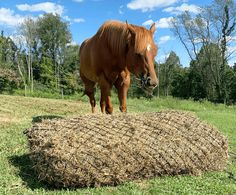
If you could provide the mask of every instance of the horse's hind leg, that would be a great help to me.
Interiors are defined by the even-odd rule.
[[[89,97],[90,105],[91,103],[92,113],[96,112],[95,111],[95,109],[96,101],[94,96],[95,94],[95,85],[96,83],[87,79],[87,78],[82,75],[81,74],[81,78],[84,83],[85,87],[84,93]]]
[[[95,90],[93,87],[93,89],[89,87],[85,87],[85,93],[89,98],[90,103],[91,105],[92,113],[96,112],[95,111],[96,101],[94,95]]]

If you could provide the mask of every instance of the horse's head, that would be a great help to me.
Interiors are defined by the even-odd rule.
[[[152,25],[149,30],[145,29],[144,27],[140,27],[132,25],[126,23],[128,30],[129,35],[128,38],[129,41],[128,44],[126,60],[127,65],[129,70],[136,75],[136,76],[140,81],[142,88],[146,90],[147,92],[152,93],[153,89],[158,85],[158,80],[155,72],[154,63],[154,59],[157,53],[157,47],[154,42],[153,37],[153,35],[155,31],[155,24]]]

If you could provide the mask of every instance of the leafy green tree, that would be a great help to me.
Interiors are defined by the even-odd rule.
[[[1,32],[0,41],[0,92],[6,91],[11,92],[13,92],[13,89],[17,88],[20,84],[20,79],[17,73],[15,65],[16,58],[15,56],[17,48],[17,47],[14,43],[10,37],[5,37],[3,31]]]
[[[27,95],[28,87],[28,77],[27,75],[28,71],[27,73],[26,60],[25,54],[21,49],[21,45],[18,44],[18,48],[16,54],[16,61],[17,67],[19,74],[24,86],[24,93],[25,97]]]
[[[15,69],[14,68],[15,56],[16,50],[17,52],[17,47],[10,37],[5,37],[3,31],[1,32],[0,41],[0,67],[9,68]]]
[[[226,86],[226,75],[227,63],[228,57],[235,54],[227,52],[227,46],[230,46],[234,41],[230,38],[235,35],[236,18],[235,3],[233,0],[216,0],[209,6],[201,8],[201,11],[198,15],[194,16],[187,12],[184,13],[178,16],[172,21],[173,31],[174,33],[179,39],[184,46],[190,57],[192,60],[197,62],[194,64],[201,64],[202,59],[198,58],[199,51],[203,49],[205,57],[210,68],[210,72],[207,74],[211,73],[214,81],[214,85],[211,90],[216,90],[212,93],[219,102],[226,102],[228,94]],[[215,62],[216,58],[218,61],[217,64]],[[218,53],[215,58],[215,54]]]
[[[62,21],[59,15],[49,14],[45,14],[43,17],[39,18],[38,23],[37,21],[38,27],[38,35],[40,42],[41,45],[40,50],[42,54],[43,57],[47,57],[52,59],[52,62],[54,71],[54,75],[56,79],[56,89],[59,89],[60,85],[61,77],[61,73],[62,67],[64,63],[66,45],[71,42],[71,34],[69,30],[68,24]]]
[[[175,97],[177,97],[187,99],[191,97],[191,94],[189,80],[189,68],[181,68],[173,77],[172,83],[172,87],[171,94]]]
[[[203,86],[202,87],[206,93],[206,98],[212,101],[222,101],[221,97],[219,95],[219,89],[221,85],[220,82],[221,82],[220,77],[219,70],[220,72],[220,65],[222,64],[221,51],[217,44],[210,43],[209,45],[202,46],[201,50],[200,51],[197,55],[197,60],[193,61],[192,60],[191,67],[192,69],[195,73],[196,74],[200,75]]]
[[[159,71],[160,71],[159,75],[159,79],[160,89],[162,95],[166,96],[170,95],[171,91],[171,86],[174,76],[181,66],[180,64],[180,60],[178,56],[177,56],[175,52],[171,51],[169,55],[164,63],[159,65],[160,66]]]
[[[0,92],[2,93],[3,91],[7,91],[11,93],[13,92],[13,90],[17,88],[20,84],[20,79],[16,72],[14,70],[6,68],[0,68]]]
[[[63,90],[63,94],[72,94],[79,91],[82,92],[83,90],[83,85],[81,80],[79,76],[79,71],[78,73],[80,61],[79,60],[79,45],[67,45],[65,51],[65,58],[64,62],[63,69],[61,72],[61,86]]]
[[[29,89],[46,90],[56,92],[60,92],[63,94],[71,94],[76,92],[82,90],[82,86],[81,81],[78,76],[79,62],[79,46],[69,44],[71,41],[71,35],[68,24],[61,20],[60,16],[51,14],[46,14],[35,21],[28,17],[21,25],[19,29],[22,36],[15,37],[13,42],[10,37],[5,37],[2,31],[0,38],[0,69],[4,69],[1,73],[1,91],[7,88],[13,79],[13,71],[19,77],[24,86],[26,96]],[[9,75],[9,80],[6,79]]]
[[[228,94],[227,99],[228,97],[227,101],[230,103],[234,103],[235,105],[236,101],[236,65],[232,66],[234,67],[228,67],[226,70],[226,78],[227,76],[226,83],[226,87],[228,90]]]
[[[48,57],[44,57],[44,55],[41,60],[40,67],[40,83],[48,87],[49,88],[55,88],[56,84],[56,80],[54,75],[53,64],[52,59]]]
[[[19,29],[23,39],[21,43],[23,46],[24,52],[26,53],[25,58],[26,56],[27,70],[27,83],[30,88],[31,92],[33,92],[34,86],[34,77],[33,64],[33,60],[37,58],[34,54],[35,54],[34,48],[35,49],[36,49],[39,42],[38,40],[37,33],[37,21],[35,21],[31,18],[26,18],[22,24],[21,24]]]

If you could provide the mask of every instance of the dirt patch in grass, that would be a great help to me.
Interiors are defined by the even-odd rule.
[[[19,118],[18,120],[17,118],[12,116],[9,114],[1,114],[0,112],[0,127],[3,127],[4,128],[14,123],[15,123],[19,122]]]

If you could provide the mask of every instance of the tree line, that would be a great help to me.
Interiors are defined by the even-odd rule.
[[[230,103],[236,103],[236,62],[233,66],[228,64],[229,59],[235,56],[234,50],[229,50],[236,46],[235,40],[236,12],[234,0],[214,0],[210,6],[202,7],[198,15],[193,15],[187,11],[175,17],[171,22],[173,33],[183,45],[189,56],[191,61],[188,67],[183,67],[180,63],[180,59],[172,50],[163,63],[156,63],[156,70],[159,77],[159,86],[154,92],[153,96],[172,96],[182,98],[198,100],[205,99],[213,102]],[[64,22],[58,15],[50,14],[46,14],[36,20],[28,18],[19,26],[19,35],[15,37],[10,37],[4,36],[4,31],[1,32],[0,41],[0,92],[8,92],[13,93],[15,89],[23,90],[25,95],[29,95],[36,91],[40,91],[64,95],[69,95],[82,92],[83,86],[78,75],[79,65],[79,45],[75,44],[71,44],[71,34],[68,23]],[[138,97],[147,95],[140,88],[134,77],[132,77],[132,84],[129,91],[129,97]]]
[[[18,88],[24,90],[25,95],[32,93],[36,90],[47,91],[51,93],[72,94],[82,88],[77,77],[78,73],[79,55],[78,57],[79,49],[79,45],[71,44],[71,34],[68,23],[62,21],[59,15],[50,14],[46,14],[36,20],[28,18],[18,27],[19,35],[12,37],[5,37],[3,30],[0,37],[0,92],[5,91],[11,91]]]
[[[224,76],[225,88],[225,96],[219,96],[219,92],[217,90],[217,86],[215,82],[215,79],[211,72],[213,67],[213,71],[217,71],[221,64],[216,63],[214,67],[210,64],[203,48],[202,48],[198,55],[200,61],[192,60],[189,67],[183,67],[179,62],[179,57],[172,51],[166,60],[165,63],[159,64],[160,94],[163,96],[173,95],[172,96],[186,99],[190,98],[196,100],[208,100],[212,102],[219,103],[224,103],[231,104],[236,102],[236,63],[232,66],[226,65],[225,70]],[[215,58],[220,58],[220,49],[216,45],[212,44],[208,46],[215,52]]]
[[[185,48],[191,59],[190,70],[191,76],[197,78],[194,80],[189,79],[189,82],[196,86],[193,94],[197,93],[199,97],[197,98],[206,98],[212,101],[221,102],[235,101],[235,73],[234,69],[228,65],[228,61],[234,54],[236,46],[235,39],[236,11],[234,0],[215,0],[210,6],[202,7],[200,13],[195,16],[193,16],[188,12],[178,15],[172,22],[173,31]],[[188,97],[188,94],[184,95]]]
[[[186,99],[191,98],[195,100],[207,100],[218,103],[223,103],[227,104],[236,102],[236,63],[229,65],[228,60],[235,58],[236,46],[236,35],[235,31],[236,21],[236,9],[234,1],[230,0],[214,0],[211,5],[205,7],[201,7],[199,14],[194,15],[187,11],[175,17],[171,22],[172,31],[182,44],[187,52],[191,60],[188,67],[183,67],[180,63],[180,59],[172,50],[163,63],[157,64],[156,69],[158,73],[159,81],[159,86],[154,93],[154,95],[163,96],[172,96]],[[143,95],[145,94],[141,91],[132,87],[131,94],[139,93]]]

